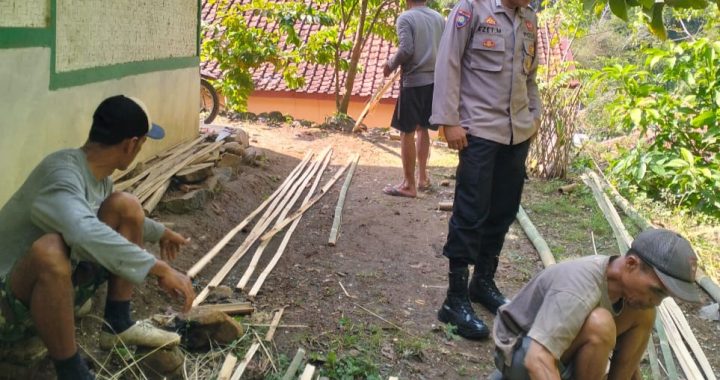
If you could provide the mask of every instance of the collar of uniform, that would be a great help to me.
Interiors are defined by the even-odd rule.
[[[495,6],[494,13],[505,13],[505,9],[502,4],[502,0],[495,0]]]

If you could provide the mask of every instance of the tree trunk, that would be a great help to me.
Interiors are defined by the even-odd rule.
[[[365,31],[364,29],[368,5],[369,0],[362,0],[361,5],[359,22],[354,41],[353,48],[345,81],[345,91],[337,111],[340,113],[347,114],[348,109],[354,83],[358,68],[359,60],[361,56]]]

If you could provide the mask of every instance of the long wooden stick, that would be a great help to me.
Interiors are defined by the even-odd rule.
[[[614,232],[620,252],[623,254],[629,249],[632,238],[625,228],[623,224],[622,220],[609,199],[606,194],[602,191],[599,179],[595,173],[588,170],[583,174],[582,179],[591,189],[595,198],[597,203],[605,215],[610,225]]]
[[[534,245],[543,263],[544,267],[547,267],[556,263],[556,261],[547,243],[542,237],[528,216],[524,209],[520,205],[516,218],[533,245]]]
[[[275,314],[272,321],[264,340],[269,342],[273,339],[275,332],[277,329],[279,324],[285,308],[283,307],[278,310]]]
[[[359,116],[353,128],[353,132],[358,132],[363,121],[371,110],[382,98],[382,97],[392,86],[400,77],[401,73],[401,70],[397,70],[392,76],[388,78],[378,91],[373,96],[368,102]]]
[[[251,346],[248,350],[242,362],[238,366],[233,374],[231,380],[239,380],[244,372],[247,366],[259,348],[261,343],[255,342]]]
[[[299,183],[295,186],[293,196],[283,209],[278,217],[275,225],[279,224],[284,218],[300,197],[311,179],[315,176],[317,172],[329,156],[332,148],[328,147],[318,156],[307,176]],[[244,289],[253,274],[262,255],[269,242],[270,241],[262,241],[261,243],[254,253],[246,270],[236,287],[239,289]],[[318,175],[322,177],[322,172]]]
[[[237,362],[237,357],[229,352],[225,359],[217,378],[217,380],[230,380],[234,368]]]
[[[342,214],[347,193],[359,160],[359,155],[353,163],[347,174],[342,188],[338,199],[338,203],[335,210],[334,218],[328,242],[328,246],[335,246],[337,241],[339,231],[342,220]]]
[[[717,379],[712,368],[699,343],[695,337],[691,329],[689,324],[682,311],[677,304],[672,298],[666,298],[662,303],[677,326],[681,336],[687,343],[705,375],[705,379],[712,380],[717,380]]]
[[[319,193],[314,196],[309,202],[284,220],[284,221],[262,236],[261,240],[267,240],[272,238],[276,234],[284,229],[288,225],[301,216],[324,196],[332,186],[352,164],[355,159],[355,157],[360,155],[355,154],[342,169],[339,170],[334,177],[325,184]]]
[[[229,315],[247,315],[252,314],[255,310],[251,303],[247,302],[237,302],[239,303],[217,304],[211,304],[198,306],[193,309],[196,310],[210,310],[222,312]]]
[[[274,268],[284,252],[289,241],[295,229],[300,222],[300,218],[297,218],[293,223],[286,233],[274,256],[263,271],[258,277],[252,288],[248,294],[249,297],[255,297],[269,274]],[[316,189],[325,170],[329,163],[331,157],[329,154],[324,162],[320,174],[315,179],[303,202],[302,206],[307,205]],[[262,244],[266,244],[270,240],[265,240]]]
[[[298,349],[286,372],[281,380],[289,380],[294,379],[298,369],[302,363],[304,359],[305,354],[305,350],[302,348],[298,348]]]
[[[204,256],[188,270],[187,275],[192,278],[196,276],[228,243],[234,236],[241,231],[269,204],[276,199],[281,192],[288,187],[295,179],[298,173],[302,171],[310,160],[312,153],[308,152],[300,163],[292,171],[281,185],[251,213],[247,217],[228,233]]]
[[[169,187],[172,181],[168,180],[158,188],[152,196],[147,200],[143,206],[145,213],[149,215],[155,209],[165,193]]]
[[[297,182],[287,189],[285,189],[283,194],[277,198],[265,212],[261,218],[251,231],[244,241],[231,256],[226,263],[203,290],[199,293],[193,303],[193,306],[199,305],[209,294],[210,289],[219,285],[224,278],[225,278],[238,262],[266,229],[274,218],[275,219],[292,196],[298,183],[312,170],[312,165],[303,173]]]

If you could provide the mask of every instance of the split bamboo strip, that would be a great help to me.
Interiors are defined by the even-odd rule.
[[[544,266],[547,267],[556,263],[555,259],[548,245],[535,227],[522,207],[520,206],[516,217],[524,231],[538,252]]]
[[[663,302],[663,304],[677,326],[682,337],[690,348],[705,375],[705,379],[712,380],[717,380],[712,368],[699,343],[695,337],[682,311],[677,304],[672,298],[666,298]]]
[[[277,197],[248,235],[245,240],[232,255],[218,273],[213,277],[209,283],[197,296],[193,303],[193,306],[199,305],[209,294],[210,289],[219,285],[222,281],[266,229],[272,220],[276,218],[296,189],[298,184],[307,176],[312,169],[311,165],[290,188],[284,190],[281,195]]]
[[[312,380],[316,367],[310,364],[307,364],[304,370],[299,379],[300,380]]]
[[[312,168],[302,182],[295,185],[300,187],[297,187],[292,190],[294,194],[282,211],[276,221],[275,225],[278,225],[282,221],[301,195],[311,179],[315,176],[318,170],[322,166],[324,172],[327,162],[326,158],[330,157],[332,149],[328,147],[317,157],[316,161],[312,164]],[[270,241],[262,241],[261,243],[254,253],[246,270],[236,287],[241,290],[245,288],[255,270],[260,259],[269,242]],[[320,172],[318,176],[322,176],[323,172]]]
[[[269,204],[276,199],[283,190],[289,187],[296,177],[304,168],[312,156],[312,153],[308,152],[303,159],[293,170],[279,187],[249,215],[239,224],[228,233],[204,256],[188,270],[187,275],[192,278],[196,276],[228,243],[234,236],[241,231]]]
[[[397,70],[392,76],[388,78],[382,86],[368,102],[359,116],[357,120],[353,129],[353,132],[357,132],[360,130],[360,126],[362,122],[368,114],[382,98],[382,97],[392,86],[401,76],[401,70]]]
[[[165,193],[169,187],[172,181],[168,180],[158,188],[148,200],[144,203],[143,208],[146,214],[149,215],[157,206]]]
[[[298,369],[302,363],[304,359],[305,354],[305,350],[302,348],[298,348],[298,349],[286,372],[281,380],[289,380],[294,379]]]
[[[305,205],[284,220],[282,223],[263,235],[261,240],[267,240],[272,238],[276,234],[284,229],[288,225],[301,216],[324,196],[332,186],[352,164],[358,154],[355,154],[342,169],[337,172],[335,176],[326,183],[318,194],[317,194]]]
[[[277,329],[279,324],[285,308],[283,307],[278,310],[275,314],[272,321],[264,340],[269,342],[273,339],[275,332]]]
[[[139,197],[141,202],[148,198],[154,189],[165,181],[169,180],[176,173],[184,168],[196,158],[219,148],[219,147],[225,143],[221,141],[213,144],[191,155],[183,160],[178,164],[164,170],[159,176],[152,180],[147,180],[134,191],[132,192]]]
[[[138,163],[137,161],[133,161],[130,166],[129,166],[124,170],[117,172],[113,173],[110,177],[113,182],[116,182],[124,177],[129,173],[135,169],[137,167]]]
[[[353,163],[346,177],[338,199],[338,203],[335,210],[334,218],[328,242],[328,246],[335,246],[336,244],[342,219],[342,213],[347,193],[359,160],[359,155]]]
[[[230,380],[234,368],[237,362],[237,357],[229,352],[225,359],[217,378],[217,380]]]
[[[230,380],[239,380],[242,376],[249,363],[259,348],[261,343],[255,342],[251,346],[248,350],[242,362],[238,366],[232,376]]]
[[[188,150],[192,148],[203,140],[206,136],[201,136],[195,140],[188,143],[184,145],[171,155],[156,164],[148,168],[138,175],[126,181],[120,182],[122,183],[115,184],[114,189],[116,191],[122,191],[131,187],[136,183],[144,178],[150,174],[155,166],[163,166],[172,161],[178,156]]]
[[[678,380],[678,373],[674,358],[670,346],[668,342],[668,338],[662,323],[660,317],[656,317],[656,319],[654,323],[660,344],[660,348],[663,356],[663,360],[665,364],[665,368],[667,372],[668,378],[671,380]]]
[[[195,307],[194,310],[209,310],[218,311],[230,315],[247,315],[252,314],[255,310],[251,303],[247,302],[235,302],[237,303],[219,304],[211,304],[199,306]]]
[[[597,203],[605,215],[615,235],[619,249],[622,254],[626,253],[630,246],[632,239],[631,237],[625,228],[620,217],[607,196],[602,190],[599,180],[594,172],[587,170],[582,177],[583,180],[592,191]]]
[[[649,337],[647,349],[646,351],[648,355],[648,359],[651,370],[651,378],[654,380],[660,380],[661,378],[660,370],[659,365],[659,360],[657,354],[656,348],[654,342],[652,332]]]
[[[248,294],[249,297],[255,297],[266,279],[281,257],[295,229],[299,223],[300,218],[297,218],[293,223],[286,233],[274,256],[260,275],[256,280],[251,290]],[[330,160],[330,155],[328,155],[323,165],[321,172],[315,179],[302,204],[304,206],[308,204],[319,183],[322,176]],[[262,243],[264,244],[270,240],[267,240]]]
[[[662,304],[657,309],[660,317],[664,325],[669,338],[669,342],[688,380],[703,380],[702,372],[701,372],[684,343],[682,337],[670,315],[669,311]]]
[[[214,166],[214,163],[200,163],[198,164],[192,164],[178,171],[175,175],[177,176],[181,176],[193,173],[200,170],[212,167]]]

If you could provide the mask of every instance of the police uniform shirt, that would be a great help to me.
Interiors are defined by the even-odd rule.
[[[539,94],[535,78],[538,62],[536,54],[537,38],[537,20],[535,12],[528,8],[515,9],[515,13],[504,8],[499,0],[461,0],[450,13],[440,44],[435,71],[435,83],[431,123],[435,125],[463,126],[470,135],[509,145],[520,144],[536,134],[541,112]]]

